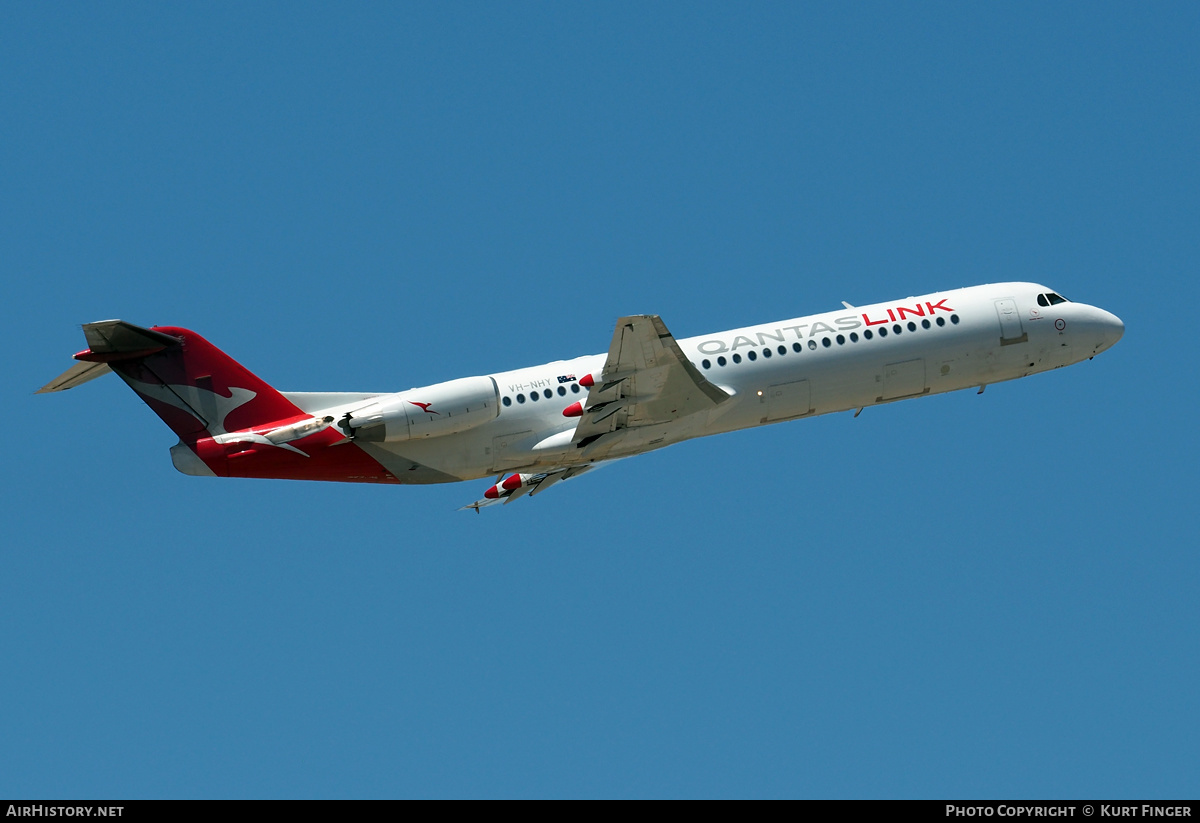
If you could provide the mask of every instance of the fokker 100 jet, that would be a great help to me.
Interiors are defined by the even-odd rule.
[[[112,319],[82,326],[89,348],[73,356],[79,363],[39,391],[69,389],[112,370],[180,437],[170,451],[175,468],[188,475],[413,484],[452,482],[495,476],[495,482],[470,510],[537,493],[604,463],[703,436],[962,389],[977,388],[1084,361],[1117,343],[1125,329],[1120,319],[1103,309],[1070,301],[1041,285],[1019,282],[977,286],[842,310],[676,340],[657,314],[620,317],[607,352],[491,375],[468,377],[397,393],[285,392],[274,389],[193,331],[174,327],[145,328]]]

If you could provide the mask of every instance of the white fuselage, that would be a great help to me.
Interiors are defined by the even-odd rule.
[[[1042,285],[1014,282],[970,287],[681,339],[678,347],[706,379],[732,396],[712,409],[633,429],[582,448],[571,440],[579,418],[563,416],[564,409],[588,396],[577,380],[604,368],[604,353],[489,375],[497,390],[496,416],[465,431],[427,439],[359,444],[404,482],[425,483],[473,479],[509,471],[584,464],[636,454],[689,439],[771,423],[997,383],[1083,361],[1114,344],[1124,331],[1120,319],[1100,308],[1073,302],[1039,305],[1039,295],[1054,294]],[[329,406],[330,395],[286,394],[307,412],[339,416],[363,407],[363,397]]]

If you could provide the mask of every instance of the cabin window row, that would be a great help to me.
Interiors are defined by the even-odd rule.
[[[517,404],[524,404],[527,400],[531,402],[536,402],[543,397],[548,400],[552,398],[554,393],[551,389],[547,388],[539,392],[535,390],[529,393],[528,397],[523,393],[518,393],[515,397]],[[509,396],[502,397],[502,404],[506,407],[512,406],[513,401],[513,397]],[[571,393],[578,394],[581,390],[578,383],[572,383],[569,389]],[[568,390],[565,386],[561,385],[557,387],[557,394],[561,397],[566,395]]]
[[[830,349],[834,344],[839,345],[859,342],[860,336],[858,332],[850,332],[849,335],[839,334],[832,338],[827,336],[820,339],[820,345]],[[910,321],[904,325],[897,323],[891,327],[891,335],[901,335],[907,327],[908,332],[915,332],[919,326],[916,322]],[[890,332],[887,326],[883,326],[876,330],[866,329],[861,336],[863,340],[872,340],[877,333],[880,338],[886,338]],[[930,329],[935,322],[938,327],[946,325],[946,318],[939,315],[933,323],[927,318],[920,321],[920,328]],[[751,350],[745,354],[747,360],[754,362],[759,358],[759,351]],[[718,367],[725,367],[730,361],[723,355],[717,357],[715,362]],[[761,350],[761,356],[765,359],[771,358],[774,354],[769,346]],[[735,352],[730,358],[733,364],[741,364],[743,355]],[[800,342],[794,342],[791,346],[791,350],[796,353],[802,352],[804,347]],[[779,356],[787,355],[788,347],[780,344],[775,350]],[[819,347],[816,339],[809,339],[806,346],[811,350],[815,350]],[[713,360],[705,358],[701,363],[705,370],[713,368]],[[951,324],[958,324],[961,320],[956,313],[950,316]]]

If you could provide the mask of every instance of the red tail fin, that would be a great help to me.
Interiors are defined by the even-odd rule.
[[[146,329],[119,321],[107,321],[83,327],[91,348],[77,355],[76,359],[106,362],[155,412],[184,442],[193,442],[199,438],[295,418],[304,413],[270,386],[195,332],[177,327],[157,327]]]
[[[146,328],[115,320],[84,325],[89,349],[74,356],[82,362],[46,386],[42,391],[56,391],[76,386],[110,369],[118,374],[182,440],[172,450],[173,463],[184,474],[391,483],[399,482],[393,473],[357,447],[330,448],[346,442],[329,415],[318,418],[304,411],[195,332],[177,327]]]

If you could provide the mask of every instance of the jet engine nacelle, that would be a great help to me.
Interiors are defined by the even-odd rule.
[[[338,426],[349,435],[361,440],[393,442],[455,434],[482,424],[497,417],[499,413],[499,392],[495,380],[490,377],[469,377],[378,398],[369,405],[343,417]]]

